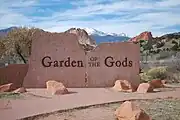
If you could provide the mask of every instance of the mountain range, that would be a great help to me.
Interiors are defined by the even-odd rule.
[[[123,33],[119,34],[113,33],[107,33],[100,31],[97,30],[92,28],[84,28],[84,29],[88,34],[89,35],[95,40],[96,40],[97,45],[98,44],[102,42],[113,42],[126,41],[130,39],[131,38],[125,35],[127,34]]]
[[[16,27],[8,27],[10,28],[2,29],[0,31],[0,37],[6,36],[8,32],[12,30],[18,28]]]
[[[127,37],[125,33],[120,34],[112,33],[107,33],[91,28],[83,28],[88,34],[90,36],[96,41],[96,44],[98,44],[102,42],[112,42],[125,41],[131,38],[129,37]],[[5,29],[1,29],[0,32],[0,37],[7,35],[7,33],[13,29],[15,29],[18,27],[12,27]]]
[[[150,41],[152,40],[157,42],[159,41],[176,38],[176,39],[180,38],[180,32],[173,33],[167,34],[157,37],[153,37],[151,33],[152,32],[147,31],[143,32],[140,34],[132,38],[128,37],[125,33],[118,34],[114,33],[107,33],[97,30],[93,28],[83,28],[79,31],[83,30],[82,29],[86,31],[89,36],[94,40],[95,40],[96,44],[98,44],[104,42],[116,42],[127,41],[138,42],[140,40],[146,40]],[[15,26],[11,27],[10,27],[6,29],[1,29],[0,32],[0,37],[6,36],[8,32],[14,29],[19,28]],[[80,28],[71,28],[68,30],[67,31],[74,29],[78,30]]]

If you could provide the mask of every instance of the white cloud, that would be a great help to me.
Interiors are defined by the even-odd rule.
[[[10,7],[27,7],[33,5],[35,5],[37,2],[37,0],[1,0],[1,2],[0,6],[3,7],[9,8]]]
[[[41,6],[52,4],[53,5],[57,3],[61,3],[65,0],[51,0],[55,2],[47,2],[39,3],[38,0],[14,0],[13,2],[9,0],[2,0],[0,7],[0,28],[3,28],[11,26],[23,25],[39,27],[53,32],[57,31],[58,32],[66,30],[72,27],[91,27],[107,32],[112,32],[119,33],[123,32],[128,34],[130,36],[134,36],[142,32],[147,30],[152,31],[153,35],[161,35],[167,32],[173,32],[178,29],[169,29],[163,30],[167,27],[176,25],[180,25],[180,6],[180,0],[172,0],[154,1],[136,0],[107,0],[110,3],[106,4],[100,4],[106,0],[102,0],[74,0],[71,4],[76,6],[76,8],[70,9],[64,11],[58,10],[60,11],[54,11],[50,8],[42,9]],[[31,10],[32,5],[38,7],[37,12],[41,12],[41,14],[46,14],[47,9],[53,13],[51,15],[44,17],[40,15],[35,17],[36,16],[28,16],[25,10],[28,6]],[[105,18],[101,15],[116,15],[116,18]],[[11,7],[19,7],[23,10],[19,11]],[[94,18],[88,20],[89,17]]]
[[[171,5],[171,7],[180,5],[180,0],[166,0],[159,2],[159,4],[158,5],[162,7],[170,7]]]

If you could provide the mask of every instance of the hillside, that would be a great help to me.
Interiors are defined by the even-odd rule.
[[[141,49],[141,54],[142,56],[146,56],[146,60],[148,59],[147,56],[149,56],[154,59],[158,60],[167,58],[171,58],[173,56],[177,56],[177,53],[180,52],[180,32],[167,34],[163,35],[159,37],[152,37],[152,36],[151,32],[144,32],[139,35],[131,39],[128,40],[136,43],[140,43]]]

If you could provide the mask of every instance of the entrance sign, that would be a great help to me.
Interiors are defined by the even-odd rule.
[[[87,65],[89,65],[86,72],[87,72],[88,76],[88,82],[87,80],[89,86],[108,87],[112,87],[117,79],[126,80],[130,81],[132,84],[137,85],[139,84],[139,57],[140,55],[139,50],[139,46],[136,44],[129,42],[121,42],[117,43],[103,43],[98,46],[93,50],[90,52],[88,52],[86,57],[87,59]],[[94,61],[91,61],[92,57],[94,58]]]
[[[46,81],[51,80],[56,80],[63,83],[67,87],[109,87],[113,86],[115,81],[118,79],[124,79],[129,81],[135,85],[139,84],[139,69],[140,51],[139,45],[135,44],[131,42],[107,43],[103,43],[97,46],[94,50],[87,52],[84,51],[81,46],[78,42],[78,38],[76,35],[68,33],[56,33],[42,32],[42,31],[36,33],[33,38],[31,56],[30,56],[28,72],[24,80],[24,86],[33,88],[36,87],[45,87]]]

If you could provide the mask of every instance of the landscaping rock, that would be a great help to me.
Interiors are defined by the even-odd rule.
[[[155,88],[160,88],[164,87],[164,85],[162,81],[163,80],[152,80],[149,82],[151,85],[152,86]]]
[[[113,88],[114,90],[126,92],[134,92],[135,91],[135,87],[132,85],[131,84],[129,81],[125,80],[117,80],[115,83],[115,84]]]
[[[13,83],[8,83],[10,84],[5,84],[0,86],[0,92],[10,92],[14,90]]]
[[[138,106],[134,103],[129,101],[127,101],[123,103],[115,112],[115,116],[116,116],[118,120],[152,120],[150,116],[143,110]]]
[[[153,86],[150,85],[152,84],[146,83],[141,83],[138,88],[137,91],[138,93],[142,93],[153,92]]]
[[[164,84],[167,84],[167,81],[165,80],[161,80],[164,86]]]
[[[67,94],[68,92],[67,88],[63,85],[63,83],[55,81],[56,80],[50,80],[46,82],[47,90],[51,92],[53,96],[54,95]]]
[[[24,93],[28,91],[23,87],[21,87],[13,91],[15,93]]]

